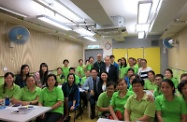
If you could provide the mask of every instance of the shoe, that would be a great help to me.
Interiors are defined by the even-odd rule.
[[[91,115],[91,117],[89,117],[93,120],[95,117],[95,115]]]

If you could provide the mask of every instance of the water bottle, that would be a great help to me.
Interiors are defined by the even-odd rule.
[[[10,104],[10,100],[8,96],[8,94],[5,99],[5,106],[9,106]]]

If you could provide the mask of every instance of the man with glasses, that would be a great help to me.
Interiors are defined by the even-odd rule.
[[[108,118],[110,112],[109,111],[109,107],[110,101],[115,90],[116,86],[114,82],[113,81],[109,81],[111,82],[108,82],[106,88],[107,86],[106,92],[104,92],[101,94],[99,96],[97,103],[97,108],[99,112],[98,113],[99,117],[102,118]]]
[[[162,74],[156,74],[154,79],[158,87],[154,90],[153,94],[155,98],[160,95],[162,95],[161,88],[161,83],[164,77]]]

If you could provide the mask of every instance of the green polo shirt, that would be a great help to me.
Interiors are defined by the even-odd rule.
[[[125,106],[127,99],[134,93],[131,91],[127,90],[127,93],[126,94],[122,99],[119,95],[119,91],[114,93],[111,100],[110,105],[114,107],[114,111],[119,110],[123,115],[124,111],[124,104]]]
[[[17,93],[18,95],[20,91],[20,87],[18,85],[14,84],[13,85],[11,89],[7,89],[9,88],[5,87],[5,92],[3,89],[3,85],[0,86],[0,98],[6,98],[8,96],[10,98],[14,97]]]
[[[93,64],[88,64],[86,68],[86,70],[91,70],[93,68]]]
[[[63,84],[65,82],[65,78],[60,79],[62,78],[60,77],[63,75],[58,75],[60,76],[55,76],[57,77],[57,81],[59,84]]]
[[[156,83],[152,83],[149,79],[146,79],[145,82],[144,88],[147,90],[154,90],[158,87]]]
[[[138,72],[138,67],[135,67],[134,65],[133,70],[134,68],[134,73],[137,74]],[[132,68],[128,65],[126,68],[127,68],[127,72],[129,68]]]
[[[184,101],[182,97],[176,96],[173,97],[175,98],[171,101],[169,101],[163,96],[165,95],[161,95],[157,97],[156,100],[156,109],[157,111],[161,111],[162,115],[162,118],[164,122],[180,122],[181,120],[181,115],[183,114],[187,114],[187,109]]]
[[[80,83],[80,79],[76,74],[75,76],[75,83],[78,84]]]
[[[84,73],[84,65],[80,66],[81,65],[77,66],[76,71],[79,76],[80,73],[81,77],[81,78],[85,76]]]
[[[62,67],[62,70],[65,77],[65,81],[67,81],[67,76],[69,73],[69,68],[71,67]]]
[[[57,87],[53,87],[55,88],[51,91],[50,92],[46,86],[44,89],[42,89],[39,99],[39,102],[43,104],[43,106],[50,107],[51,107],[59,101],[64,101],[64,95],[61,88]],[[57,108],[53,110],[50,111],[53,112],[64,114],[64,104],[63,104]]]
[[[154,90],[153,94],[155,98],[158,96],[163,94],[161,90],[159,92],[159,88],[158,87]]]
[[[103,92],[103,93],[99,95],[97,102],[97,106],[100,107],[101,107],[105,108],[109,106],[110,104],[111,97],[108,97],[107,92]],[[99,111],[98,114],[99,115],[103,113]]]
[[[124,107],[126,108],[124,109],[130,110],[130,121],[134,121],[138,119],[139,118],[144,117],[142,116],[146,115],[152,118],[151,121],[154,121],[154,119],[153,119],[155,115],[155,103],[148,100],[147,101],[147,97],[148,97],[146,93],[145,92],[143,97],[139,102],[137,99],[137,95],[135,94],[129,98]]]
[[[34,91],[32,92],[29,90],[27,86],[26,86],[22,88],[20,92],[20,93],[15,95],[15,99],[17,99],[23,101],[31,101],[36,100],[37,97],[39,97],[41,90],[40,88],[36,86]]]
[[[87,78],[85,75],[81,80],[81,83],[79,84],[83,85],[85,82]]]
[[[170,80],[174,83],[176,90],[178,86],[178,80],[177,79],[172,77]],[[165,77],[164,79],[166,79]]]
[[[120,72],[120,78],[125,78],[126,74],[127,76],[127,70],[129,70],[125,67],[121,67],[119,68]]]

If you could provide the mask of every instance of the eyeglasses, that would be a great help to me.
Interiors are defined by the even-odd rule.
[[[107,88],[107,90],[113,91],[115,89],[113,88]]]

